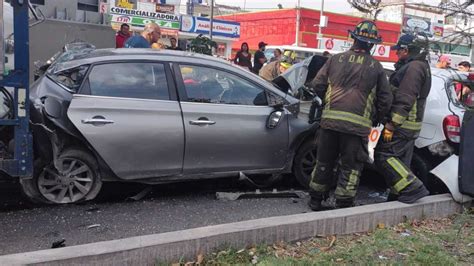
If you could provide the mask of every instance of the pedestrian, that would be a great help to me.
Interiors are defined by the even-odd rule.
[[[252,65],[251,60],[252,56],[250,52],[249,53],[249,48],[248,43],[244,42],[241,44],[241,48],[237,53],[233,61],[236,64],[240,66],[248,68],[251,72],[252,70]]]
[[[463,61],[458,64],[458,70],[462,72],[470,72],[471,65],[470,63],[466,61]]]
[[[264,52],[268,44],[262,41],[258,43],[258,46],[259,50],[255,53],[254,57],[253,72],[258,75],[260,70],[267,61],[267,59],[265,56]]]
[[[274,50],[274,55],[270,60],[270,62],[272,62],[276,61],[281,60],[282,56],[282,51],[278,48]]]
[[[368,139],[372,126],[382,120],[389,110],[393,96],[388,83],[387,77],[381,64],[371,56],[370,51],[375,44],[381,43],[381,38],[378,34],[377,26],[371,21],[362,21],[356,26],[354,31],[348,31],[355,42],[350,50],[330,57],[314,79],[310,82],[310,86],[323,101],[323,109],[319,131],[316,164],[312,173],[310,184],[310,196],[309,207],[316,212],[322,209],[322,201],[326,199],[333,183],[337,183],[335,194],[337,208],[341,208],[353,206],[359,183],[359,179],[364,165],[369,160],[368,149]],[[337,182],[334,182],[334,168],[339,160],[337,176]]]
[[[294,61],[295,57],[296,56],[294,52],[290,51],[286,51],[284,56],[280,60],[272,62],[269,63],[262,67],[259,73],[259,76],[266,80],[270,82],[272,81],[281,74],[285,72],[287,69],[291,67]]]
[[[140,35],[133,36],[128,39],[125,43],[124,47],[127,48],[150,48],[154,46],[153,48],[157,48],[161,47],[161,46],[158,41],[160,40],[161,36],[161,30],[159,26],[155,23],[152,22],[145,25],[145,27],[143,31]]]
[[[131,37],[130,28],[128,24],[125,23],[121,25],[120,29],[121,30],[116,33],[116,48],[122,48],[124,47],[124,43]]]
[[[169,46],[165,49],[172,50],[177,50],[181,51],[182,50],[177,44],[177,39],[174,37],[172,37],[171,36],[170,41],[171,46]]]
[[[436,67],[442,69],[446,69],[450,68],[451,62],[451,58],[449,56],[445,55],[441,55],[438,60]]]
[[[471,97],[469,97],[472,92],[469,86],[466,85],[456,81],[455,86],[455,90],[457,97],[457,99],[463,103],[468,105],[471,106],[472,102]],[[468,61],[463,61],[458,64],[458,70],[461,72],[470,72],[471,65]]]
[[[375,150],[375,163],[380,172],[384,177],[387,183],[391,188],[392,195],[397,195],[400,202],[407,203],[413,203],[419,199],[429,195],[429,192],[423,184],[410,169],[411,162],[414,148],[414,144],[420,133],[427,97],[430,91],[431,85],[431,73],[429,64],[427,58],[428,53],[422,50],[423,46],[414,35],[407,34],[400,37],[396,45],[390,49],[395,50],[399,59],[395,66],[395,71],[390,77],[390,83],[394,90],[394,100],[385,123],[385,127],[382,133],[382,139],[378,143]]]

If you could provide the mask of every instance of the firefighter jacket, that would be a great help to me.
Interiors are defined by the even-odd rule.
[[[388,81],[387,77],[381,64],[368,53],[352,50],[332,56],[326,63],[317,75],[310,85],[323,101],[324,107],[322,115],[321,124],[322,128],[334,130],[339,132],[352,134],[367,137],[371,130],[373,124],[381,121],[387,115],[391,105],[393,97]]]
[[[396,71],[390,76],[390,81],[394,94],[394,101],[388,118],[396,128],[396,132],[407,138],[417,138],[421,129],[427,97],[430,91],[431,85],[431,74],[430,67],[424,56],[422,54],[417,58],[409,58],[406,62],[400,61],[396,63]]]
[[[277,61],[271,62],[262,67],[259,72],[259,76],[266,80],[270,82],[281,74],[279,66],[280,66],[280,62],[279,60]]]

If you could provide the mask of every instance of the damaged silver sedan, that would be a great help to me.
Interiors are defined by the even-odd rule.
[[[302,183],[307,185],[315,159],[315,135],[317,123],[308,123],[308,116],[300,114],[300,101],[257,76],[219,59],[185,52],[169,51],[155,51],[144,49],[116,49],[94,50],[71,53],[67,58],[52,64],[48,71],[33,84],[29,95],[32,101],[31,116],[34,139],[35,165],[35,174],[33,178],[20,180],[26,195],[38,202],[61,204],[78,202],[93,199],[99,192],[103,182],[112,181],[158,184],[208,178],[245,176],[270,180],[276,176],[291,172]]]

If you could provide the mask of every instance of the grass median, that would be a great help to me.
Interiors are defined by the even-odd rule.
[[[237,250],[229,248],[218,251],[207,256],[200,255],[194,262],[181,262],[174,265],[191,265],[195,264],[202,265],[312,265],[355,264],[371,265],[376,264],[403,265],[474,265],[474,214],[472,210],[449,218],[408,221],[392,227],[386,227],[380,223],[375,231],[371,232],[342,236],[316,237],[294,243],[278,243],[270,246],[264,245]]]

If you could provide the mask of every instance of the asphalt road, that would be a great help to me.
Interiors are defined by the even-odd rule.
[[[306,204],[308,199],[290,198],[263,198],[241,199],[233,201],[216,200],[216,191],[253,191],[234,181],[222,180],[209,180],[192,183],[155,186],[147,196],[138,201],[127,199],[147,187],[142,185],[124,184],[105,184],[99,198],[93,202],[66,206],[36,206],[23,199],[17,184],[0,184],[0,255],[51,248],[53,242],[65,239],[66,246],[165,232],[266,217],[296,214],[310,211]],[[381,195],[383,190],[364,185],[359,192],[358,205],[386,201]],[[298,188],[292,182],[277,185],[278,189]]]

